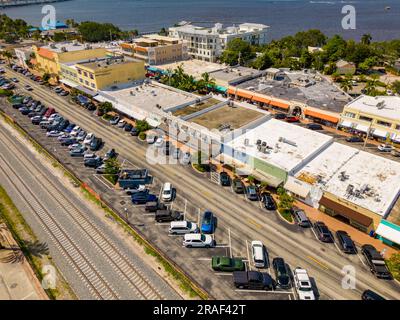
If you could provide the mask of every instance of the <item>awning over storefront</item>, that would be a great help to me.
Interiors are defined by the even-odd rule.
[[[283,188],[290,192],[305,199],[310,194],[311,190],[311,185],[308,184],[293,177],[289,176]]]
[[[386,138],[388,133],[387,131],[382,130],[378,129],[374,129],[373,133],[371,134],[374,136],[380,137],[382,138]]]
[[[66,79],[62,79],[59,81],[69,87],[73,88],[77,88],[79,85],[73,81]]]
[[[394,134],[391,139],[392,139],[392,141],[399,143],[400,143],[400,135]]]
[[[326,111],[322,110],[319,110],[315,108],[309,107],[308,106],[304,112],[304,113],[306,116],[310,116],[315,118],[327,121],[333,123],[338,123],[340,118],[340,116],[338,113],[337,115],[331,112]]]
[[[228,94],[235,95],[236,95],[243,98],[251,99],[253,96],[252,94],[241,90],[236,88],[231,88],[233,87],[229,88],[228,89]]]
[[[386,220],[381,220],[380,225],[379,223],[378,227],[375,232],[377,234],[383,238],[397,244],[400,244],[400,226],[397,225]]]
[[[361,124],[357,124],[355,128],[356,130],[367,133],[369,129],[369,126]]]
[[[353,127],[353,123],[347,120],[343,120],[339,125],[343,127],[351,128]]]
[[[264,181],[270,186],[274,188],[276,188],[283,184],[284,182],[284,180],[275,176],[269,174],[265,172],[255,169],[253,172],[254,177],[259,180]]]
[[[271,100],[260,96],[254,95],[256,96],[253,96],[252,100],[258,102],[264,103],[266,104],[270,104]]]
[[[82,86],[78,86],[75,88],[93,97],[97,95],[98,93],[87,88]]]
[[[287,109],[285,110],[289,109],[289,104],[284,103],[272,100],[271,100],[269,104],[283,109]]]

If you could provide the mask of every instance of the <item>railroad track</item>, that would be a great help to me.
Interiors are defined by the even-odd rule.
[[[86,216],[75,204],[62,194],[62,192],[58,186],[46,176],[42,174],[36,163],[24,155],[18,148],[13,140],[0,131],[0,140],[7,141],[7,146],[17,159],[22,163],[26,163],[32,172],[32,175],[40,178],[47,192],[51,195],[53,200],[61,207],[65,209],[65,211],[71,218],[73,222],[96,249],[98,253],[104,257],[109,262],[113,269],[129,286],[135,293],[138,299],[165,299],[163,295],[156,289],[137,267],[133,265],[126,255],[119,250],[116,245],[104,236],[102,231],[92,222]],[[42,212],[46,210],[35,197],[26,185],[19,177],[10,164],[5,160],[3,156],[0,157],[12,173],[16,175],[21,183],[35,201],[31,202],[27,201],[27,203],[37,205],[31,208],[36,211]],[[47,211],[49,217],[42,219],[43,223],[53,225],[59,225]],[[114,298],[119,299],[118,294],[106,295],[104,299]],[[64,230],[64,241],[69,237]],[[58,236],[59,232],[53,234]],[[61,231],[62,226],[58,226]]]

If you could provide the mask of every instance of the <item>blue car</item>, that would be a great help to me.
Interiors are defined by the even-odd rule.
[[[152,194],[149,194],[149,190],[147,189],[143,191],[142,191],[132,194],[131,199],[132,203],[135,204],[145,204],[148,202],[158,201],[157,200],[157,196]]]
[[[72,123],[71,123],[66,127],[68,128],[65,128],[64,132],[71,133],[72,130],[76,125]]]
[[[202,218],[201,223],[201,233],[207,234],[211,234],[214,233],[215,227],[215,221],[213,213],[210,211],[205,211]]]

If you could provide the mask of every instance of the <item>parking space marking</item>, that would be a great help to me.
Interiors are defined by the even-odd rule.
[[[317,236],[314,230],[314,228],[312,225],[311,230],[312,231],[314,235],[318,242],[319,241],[320,241]]]
[[[343,255],[343,253],[339,248],[335,241],[333,243],[338,251],[340,255]]]
[[[228,232],[229,244],[230,258],[232,258],[232,248],[231,237],[230,228],[228,228]]]
[[[232,276],[232,273],[230,272],[224,272],[226,273],[220,272],[216,272],[213,274],[223,276]]]
[[[263,228],[262,227],[261,225],[252,219],[251,218],[247,218],[246,221],[250,223],[259,229]]]
[[[366,267],[367,267],[367,266],[363,260],[359,253],[357,253],[357,255],[362,264]]]
[[[202,261],[210,261],[213,259],[211,258],[198,258],[195,260]]]
[[[101,179],[99,177],[98,178],[96,174],[93,174],[94,177],[100,182],[104,185],[110,190],[114,190],[115,189],[111,187]]]
[[[329,270],[329,268],[324,264],[318,260],[310,256],[308,256],[306,257],[313,261],[326,270]]]
[[[247,239],[245,240],[246,248],[247,255],[248,267],[249,271],[251,271],[251,266],[252,268],[251,263],[249,249],[249,245]]]

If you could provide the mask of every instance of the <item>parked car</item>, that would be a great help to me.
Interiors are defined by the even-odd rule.
[[[84,145],[90,145],[93,140],[95,137],[94,133],[88,133],[85,138],[83,142]]]
[[[64,132],[70,133],[72,130],[76,125],[72,123],[70,123],[64,130]]]
[[[277,207],[275,202],[271,194],[266,192],[263,192],[261,196],[261,200],[265,208],[265,209],[270,210],[276,210]]]
[[[69,94],[69,92],[65,90],[64,89],[61,93],[60,91],[60,96],[68,96]]]
[[[71,150],[70,151],[69,153],[71,157],[83,157],[85,152],[85,148],[81,147],[80,148],[76,148]]]
[[[63,90],[61,87],[56,87],[54,90],[54,92],[58,94],[59,93]]]
[[[275,119],[280,119],[282,120],[286,119],[287,115],[282,113],[276,113],[274,116]]]
[[[264,290],[269,291],[273,290],[273,281],[271,277],[268,273],[264,273],[257,271],[234,271],[233,274],[233,280],[235,287],[241,289],[260,290]]]
[[[242,182],[239,178],[234,178],[236,179],[233,179],[232,183],[232,187],[235,193],[239,194],[243,194],[244,192],[244,186]]]
[[[31,91],[34,89],[29,85],[25,85],[24,87],[27,91]]]
[[[315,297],[311,282],[307,272],[305,269],[297,267],[294,271],[293,273],[294,285],[296,289],[298,296],[300,300],[315,300]]]
[[[102,165],[103,161],[101,157],[99,156],[94,156],[96,157],[88,158],[84,159],[84,166],[87,167],[96,168]]]
[[[283,258],[277,257],[273,259],[272,264],[275,275],[275,278],[278,286],[283,289],[289,289],[291,286],[291,279],[288,268]]]
[[[70,134],[74,137],[78,135],[80,131],[82,131],[81,127],[79,126],[75,126],[72,130]]]
[[[95,151],[99,150],[102,144],[102,139],[100,138],[94,137],[91,142],[90,145],[90,149],[91,151]]]
[[[375,292],[371,290],[367,289],[369,290],[366,290],[362,293],[361,298],[363,300],[387,300]]]
[[[49,137],[57,137],[61,135],[62,133],[62,132],[55,130],[53,130],[48,132],[45,134]]]
[[[173,194],[173,189],[171,183],[166,182],[163,187],[161,196],[162,200],[167,202],[172,200]]]
[[[256,240],[251,242],[251,250],[253,262],[255,267],[258,268],[263,268],[267,266],[267,256],[265,248],[262,242]]]
[[[120,120],[120,117],[119,116],[115,116],[111,119],[110,120],[110,124],[113,125],[117,125]]]
[[[165,222],[178,221],[182,221],[183,219],[183,215],[180,211],[167,209],[163,209],[165,210],[157,210],[157,212],[155,214],[155,221],[159,223]]]
[[[23,115],[27,115],[30,111],[31,110],[27,107],[22,107],[18,109],[21,114]]]
[[[219,181],[222,186],[230,186],[231,182],[231,181],[230,177],[228,173],[223,171],[219,175]]]
[[[314,228],[316,232],[318,239],[323,242],[329,243],[333,243],[333,240],[332,235],[329,229],[323,222],[319,221],[318,221],[314,223]]]
[[[311,223],[304,211],[298,208],[293,208],[291,211],[292,214],[297,225],[301,226],[299,227],[307,228],[311,227]]]
[[[385,144],[381,144],[378,146],[378,150],[381,152],[390,152],[395,148],[391,145]]]
[[[352,254],[356,254],[357,252],[356,246],[351,238],[347,233],[347,232],[339,230],[339,231],[336,232],[336,237],[337,237],[340,249],[345,253]]]
[[[364,142],[364,139],[362,137],[356,136],[350,136],[352,137],[348,137],[347,136],[346,141],[352,143],[360,142]]]
[[[150,134],[149,133],[146,137],[146,141],[148,144],[152,144],[156,141],[157,137],[157,136]]]
[[[179,235],[191,233],[198,233],[199,230],[197,224],[189,221],[172,221],[170,225],[169,232],[169,234],[175,235]]]
[[[70,144],[72,145],[68,146],[68,149],[71,150],[79,148],[85,148],[82,144],[78,143],[74,143],[76,144]]]
[[[306,128],[308,129],[317,131],[318,130],[323,130],[323,127],[319,124],[314,123],[311,123],[307,124]]]
[[[80,133],[79,131],[79,133],[76,138],[77,138],[77,141],[82,142],[83,142],[87,134],[83,129]]]
[[[290,123],[300,122],[300,118],[296,116],[290,116],[285,119],[285,120]]]
[[[201,232],[205,234],[210,234],[214,233],[215,229],[215,219],[213,213],[210,211],[205,211],[203,214],[201,221]]]
[[[125,124],[126,126],[126,121],[124,120],[119,120],[118,124],[117,122],[117,127],[120,128],[124,128]]]
[[[105,174],[106,172],[106,167],[104,163],[103,164],[96,168],[96,174]]]
[[[214,271],[224,272],[245,271],[245,264],[241,258],[234,258],[223,256],[213,256],[211,260],[211,266]]]
[[[76,139],[71,137],[70,137],[66,139],[61,142],[61,145],[64,146],[69,146],[75,144],[76,144]]]
[[[184,235],[183,246],[190,248],[194,247],[201,248],[210,248],[214,246],[214,241],[212,237],[210,235],[206,234],[195,233],[193,234],[186,234]]]
[[[111,149],[105,154],[104,159],[107,160],[112,158],[116,158],[117,156],[117,154],[114,148]]]
[[[259,200],[258,195],[257,189],[254,185],[250,185],[246,187],[246,196],[248,200],[253,201],[257,201]]]
[[[151,202],[147,202],[145,206],[145,211],[148,212],[157,212],[157,210],[164,210],[168,208],[164,205],[166,204],[161,203],[158,201],[149,201]]]
[[[42,117],[40,116],[36,116],[32,118],[31,119],[32,124],[36,125],[40,125],[38,124],[42,121]]]
[[[136,205],[141,204],[145,204],[150,201],[156,201],[157,199],[156,195],[150,194],[148,189],[144,189],[146,190],[138,192],[132,194],[131,197],[131,199],[132,203]]]
[[[163,137],[158,137],[155,142],[154,145],[155,147],[159,148],[163,146],[164,142],[164,141]]]
[[[127,123],[124,128],[124,131],[129,132],[133,129],[133,125],[129,123]]]
[[[138,136],[139,134],[139,130],[137,128],[133,127],[130,129],[130,134],[133,136]]]
[[[369,267],[371,272],[377,277],[379,278],[391,280],[392,279],[392,275],[387,267],[384,259],[381,255],[376,249],[375,247],[369,244],[367,244],[362,246],[361,251],[365,258]]]
[[[394,149],[391,151],[391,155],[395,157],[400,157],[400,150],[396,149]]]

